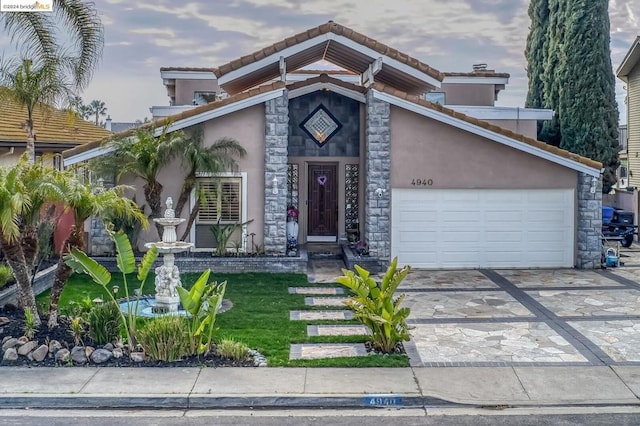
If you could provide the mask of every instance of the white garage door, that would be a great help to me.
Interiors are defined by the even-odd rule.
[[[408,264],[415,268],[480,268],[574,267],[574,190],[461,190],[393,189],[392,194],[392,256],[398,256],[400,264]]]

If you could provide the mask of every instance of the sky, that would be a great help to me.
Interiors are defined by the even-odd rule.
[[[474,63],[487,63],[489,68],[512,75],[505,91],[501,92],[497,105],[523,107],[527,90],[526,65],[524,50],[530,22],[527,13],[529,0],[210,0],[156,0],[149,2],[137,2],[129,0],[93,0],[105,27],[105,43],[103,59],[91,83],[82,95],[85,103],[98,98],[106,103],[109,114],[114,121],[133,121],[150,116],[149,107],[153,105],[168,105],[168,98],[160,76],[160,66],[216,67],[290,36],[332,20],[395,48],[441,71],[470,72]],[[610,0],[612,67],[616,70],[640,30],[640,0]],[[623,83],[617,79],[617,98],[624,123],[625,117]],[[9,43],[0,37],[0,49]]]

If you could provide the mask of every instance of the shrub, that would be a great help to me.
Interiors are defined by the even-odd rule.
[[[86,333],[86,321],[82,317],[78,316],[71,319],[69,326],[69,332],[73,338],[76,346],[84,346],[83,338]]]
[[[25,336],[29,339],[33,339],[39,328],[36,322],[36,318],[33,312],[29,309],[24,309],[25,320],[23,330]]]
[[[120,338],[120,317],[119,306],[112,301],[107,303],[100,303],[93,306],[88,315],[89,331],[89,335],[93,341],[102,345],[116,341]]]
[[[356,273],[343,269],[344,276],[338,277],[336,281],[350,289],[354,294],[345,304],[354,311],[354,316],[372,331],[373,348],[384,353],[391,353],[399,342],[410,340],[406,320],[410,312],[410,308],[400,306],[405,297],[404,293],[394,298],[397,288],[410,271],[410,266],[405,266],[398,271],[397,266],[397,258],[393,258],[381,282],[377,283],[366,269],[355,264]]]
[[[9,266],[5,264],[0,264],[0,289],[4,287],[7,283],[13,280],[13,272],[10,266]]]
[[[138,340],[144,349],[146,354],[151,358],[157,360],[170,362],[179,360],[186,356],[193,355],[197,348],[197,339],[190,334],[188,319],[184,316],[167,315],[150,319],[138,332]]]
[[[222,339],[217,345],[217,354],[225,358],[236,360],[243,360],[249,357],[249,349],[247,345],[241,342],[236,341],[232,339]]]

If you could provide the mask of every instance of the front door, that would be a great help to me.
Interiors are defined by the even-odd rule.
[[[338,226],[338,220],[337,167],[335,164],[314,164],[309,166],[308,181],[308,232],[309,240],[313,240],[313,237],[320,237],[315,240],[322,240],[326,241],[332,238],[333,242],[337,236]]]

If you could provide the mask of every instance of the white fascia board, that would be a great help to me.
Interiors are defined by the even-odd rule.
[[[284,49],[262,59],[230,72],[217,79],[220,86],[256,71],[271,64],[278,63],[281,57],[287,58],[295,54],[330,40],[337,42],[353,49],[370,57],[372,62],[381,57],[384,64],[388,65],[429,84],[435,87],[441,87],[440,81],[416,69],[391,58],[385,56],[374,50],[357,43],[352,40],[342,36],[329,32]]]
[[[590,167],[586,165],[519,141],[468,122],[397,97],[373,89],[373,94],[375,98],[396,106],[454,127],[491,140],[521,151],[586,174],[591,176],[600,177],[600,170]]]
[[[193,109],[197,107],[197,105],[182,105],[178,106],[151,106],[149,109],[154,119],[157,118],[162,118],[173,115],[178,114],[185,111]]]
[[[208,111],[171,123],[167,131],[171,132],[179,130],[217,118],[255,105],[263,103],[281,96],[284,92],[284,88],[279,89],[261,94]],[[164,128],[160,127],[155,129],[155,137],[161,135]]]
[[[170,79],[178,79],[201,80],[215,80],[216,78],[215,74],[211,71],[161,71],[161,77],[163,80]]]
[[[366,103],[366,99],[364,94],[354,91],[345,88],[331,83],[315,83],[298,89],[290,90],[288,94],[288,98],[291,99],[299,97],[307,94],[326,89],[362,103]]]
[[[109,153],[113,151],[113,148],[110,146],[103,146],[91,149],[73,156],[63,159],[64,165],[64,169],[75,164]]]
[[[628,75],[636,64],[640,58],[640,37],[637,37],[627,53],[616,71],[616,76],[626,82]]]
[[[509,78],[505,77],[496,77],[474,76],[445,76],[442,82],[444,84],[482,84],[501,85],[505,85],[509,83]]]
[[[501,107],[479,106],[449,105],[445,105],[445,107],[478,119],[487,120],[549,120],[553,118],[554,112],[550,109],[540,109],[513,107]]]

